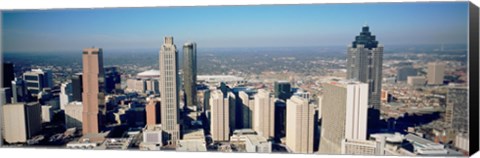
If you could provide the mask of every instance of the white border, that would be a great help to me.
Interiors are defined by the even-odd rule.
[[[393,2],[428,2],[428,0],[343,0],[260,0],[238,0],[234,1],[218,0],[183,0],[171,1],[133,0],[46,0],[0,0],[0,10],[48,9],[83,8],[106,8],[129,7],[147,7],[170,6],[195,6],[218,5],[248,5],[271,4],[301,4],[324,3],[350,3]],[[106,157],[127,157],[131,158],[166,157],[168,158],[173,157],[177,158],[182,157],[196,158],[205,157],[221,157],[242,158],[247,157],[278,158],[294,158],[298,157],[323,158],[327,157],[346,158],[355,157],[362,158],[366,158],[370,156],[335,155],[297,154],[267,154],[245,153],[227,153],[205,152],[170,152],[162,151],[158,152],[140,151],[101,151],[79,150],[57,149],[35,148],[37,149],[27,148],[0,148],[0,157],[4,158],[17,157],[49,157],[76,158],[93,157],[97,158]],[[451,0],[433,0],[437,2],[453,1]],[[478,0],[472,0],[472,2],[480,6]],[[472,157],[480,157],[478,153]],[[387,156],[374,156],[378,158]],[[466,1],[464,0],[454,0],[455,1]],[[389,156],[391,158],[398,156]],[[1,41],[0,43],[0,51],[1,49]],[[1,29],[1,20],[0,27]]]
[[[0,10],[3,9],[9,10],[14,9],[48,9],[57,8],[55,9],[64,8],[101,8],[124,7],[145,7],[168,6],[195,6],[218,5],[248,5],[271,4],[300,4],[323,3],[347,3],[392,2],[425,2],[429,0],[234,0],[236,1],[228,0],[188,0],[166,1],[138,0],[133,1],[131,0],[61,0],[23,0],[19,1],[13,0],[2,0],[0,3]],[[436,2],[461,1],[467,1],[465,0],[430,0]]]

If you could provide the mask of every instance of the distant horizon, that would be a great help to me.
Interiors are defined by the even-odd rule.
[[[328,49],[326,48],[335,49],[344,49],[345,53],[348,45],[343,46],[343,45],[316,46],[268,46],[246,47],[248,46],[242,47],[200,47],[197,42],[197,50],[202,51],[209,51],[218,50],[222,51],[229,50],[233,50],[237,49],[242,51],[250,49],[252,50],[273,49],[281,49],[285,48],[290,49],[296,48],[305,49]],[[60,50],[50,50],[28,51],[4,51],[1,53],[8,53],[6,54],[17,53],[72,53],[74,52],[81,53],[84,48],[92,48],[91,47],[86,47],[78,49]],[[118,52],[144,51],[155,51],[157,54],[161,47],[155,48],[157,47],[143,48],[104,48],[100,46],[93,46],[97,48],[101,48],[105,52],[113,51]],[[393,48],[397,49],[403,47],[435,47],[440,48],[442,44],[395,44],[391,45],[388,45],[384,48],[387,52]],[[468,44],[459,44],[454,43],[450,44],[443,44],[447,50],[451,47],[455,47],[454,50],[463,49],[467,49]],[[183,49],[180,44],[175,43],[180,54]],[[457,48],[461,46],[463,48]]]
[[[315,47],[342,46],[347,47],[361,31],[362,27],[366,24],[379,43],[385,45],[430,45],[453,44],[467,44],[468,2],[420,2],[418,3],[376,3],[354,4],[313,4],[279,5],[212,6],[182,7],[111,8],[81,9],[25,10],[18,10],[2,11],[3,20],[2,27],[3,34],[2,39],[4,52],[64,51],[93,46],[106,49],[144,49],[159,48],[163,42],[163,36],[173,36],[178,49],[187,41],[196,42],[200,48],[239,48],[278,47]]]

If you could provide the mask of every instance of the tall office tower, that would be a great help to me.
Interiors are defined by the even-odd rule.
[[[9,104],[2,106],[3,112],[3,132],[4,140],[8,143],[24,143],[31,138],[40,132],[42,128],[41,124],[42,119],[41,114],[41,105],[37,102],[32,102],[30,103],[23,103]]]
[[[406,81],[409,75],[410,76],[417,76],[417,69],[416,69],[411,66],[404,66],[406,67],[402,67],[398,69],[397,70],[397,81]]]
[[[73,101],[77,101],[81,102],[82,100],[83,87],[83,83],[82,81],[83,77],[82,73],[75,73],[77,74],[73,75],[71,80],[72,82],[72,99]]]
[[[254,111],[255,104],[253,95],[252,95],[245,91],[240,91],[238,96],[239,96],[240,103],[242,108],[242,127],[245,128],[252,128]]]
[[[278,81],[274,82],[274,94],[276,98],[282,99],[286,101],[286,100],[292,96],[291,85],[288,81]]]
[[[180,139],[179,115],[179,87],[178,64],[178,56],[176,47],[173,41],[173,37],[164,37],[164,43],[160,50],[159,56],[160,74],[160,90],[162,106],[161,107],[161,118],[162,126],[164,131],[168,136],[166,140],[168,140],[169,144],[176,145],[176,141]]]
[[[209,101],[211,110],[210,125],[210,132],[212,136],[213,141],[228,141],[229,139],[230,133],[234,130],[230,115],[232,114],[230,109],[232,108],[235,102],[235,95],[231,92],[224,93],[220,90],[214,90],[210,93],[210,97]]]
[[[448,90],[446,98],[446,112],[445,121],[456,131],[462,133],[468,133],[469,129],[469,114],[468,93],[468,89],[464,87],[452,87],[448,89]]]
[[[276,136],[274,134],[274,123],[275,98],[271,95],[269,91],[264,89],[260,89],[254,98],[255,106],[254,110],[253,129],[260,135],[266,138],[272,137]]]
[[[146,112],[146,122],[147,126],[150,125],[162,124],[161,123],[161,115],[160,108],[161,104],[160,100],[155,98],[151,98],[145,108]]]
[[[297,96],[293,96],[287,100],[287,109],[286,114],[287,112],[286,125],[287,129],[286,130],[286,146],[290,149],[295,153],[313,153],[314,129],[314,107],[310,105],[308,100],[304,98]]]
[[[367,135],[368,97],[368,84],[355,81],[341,80],[333,80],[330,82],[324,84],[324,92],[322,100],[322,122],[320,144],[320,152],[326,154],[341,154],[341,143],[343,139],[366,140]]]
[[[445,70],[445,66],[447,66],[443,63],[432,62],[428,63],[427,81],[428,85],[439,85],[443,84]]]
[[[286,105],[285,101],[282,100],[277,98],[275,101],[275,111],[274,118],[275,116],[274,122],[275,134],[275,138],[281,138],[285,137],[286,131]]]
[[[353,41],[351,46],[348,47],[347,72],[347,79],[352,79],[357,80],[364,83],[368,83],[369,87],[369,98],[368,102],[369,106],[377,110],[380,110],[380,106],[381,104],[380,99],[382,83],[382,74],[383,52],[383,45],[379,44],[375,39],[375,36],[370,33],[368,26],[364,26],[359,36],[356,36],[355,41]]]
[[[117,67],[106,67],[104,68],[105,78],[105,88],[107,93],[114,93],[115,91],[116,90],[121,88],[121,76],[119,72],[118,71]]]
[[[183,79],[185,91],[186,102],[185,104],[189,107],[197,106],[196,97],[196,86],[197,66],[196,43],[185,43],[183,46]]]
[[[70,102],[73,101],[73,97],[72,92],[73,92],[72,87],[72,83],[70,82],[64,82],[66,83],[62,83],[60,88],[60,106],[62,110],[64,110],[66,105]]]
[[[26,87],[28,92],[31,96],[36,97],[39,95],[37,94],[41,92],[46,88],[52,88],[53,86],[53,81],[52,76],[50,71],[43,70],[39,69],[31,69],[33,70],[24,73],[23,75],[23,79],[26,83]]]
[[[83,74],[82,72],[83,91],[82,95],[83,111],[82,116],[83,134],[95,133],[99,133],[104,124],[104,117],[106,113],[105,94],[105,83],[103,64],[103,52],[101,48],[87,48],[83,50]]]
[[[11,80],[12,88],[12,98],[11,102],[14,103],[27,101],[28,97],[27,95],[28,95],[25,83],[23,79],[19,78],[15,78],[12,82]]]
[[[0,88],[11,87],[11,81],[13,81],[15,77],[14,72],[14,68],[13,63],[5,62],[3,63],[2,76],[3,83]]]

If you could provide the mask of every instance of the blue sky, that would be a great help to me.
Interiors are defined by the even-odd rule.
[[[178,48],[186,41],[195,41],[199,47],[211,48],[220,47],[291,47],[314,46],[347,46],[361,30],[362,26],[366,23],[370,26],[371,31],[387,49],[388,45],[407,44],[467,44],[467,32],[468,2],[459,2],[451,3],[444,2],[440,3],[391,3],[288,5],[234,6],[186,7],[132,8],[84,9],[3,11],[2,35],[3,49],[7,52],[22,52],[69,51],[80,50],[85,47],[97,46],[106,49],[126,49],[159,48],[163,41],[163,36],[172,35]]]

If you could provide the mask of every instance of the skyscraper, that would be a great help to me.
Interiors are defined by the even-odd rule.
[[[304,98],[297,96],[293,96],[287,100],[286,131],[286,146],[290,149],[295,153],[313,153],[314,131],[314,107],[310,105],[308,100]]]
[[[255,107],[254,98],[252,94],[251,96],[248,92],[244,91],[240,91],[238,95],[239,97],[240,102],[242,111],[242,127],[245,128],[252,128],[253,121],[254,107]]]
[[[322,100],[322,122],[320,144],[320,152],[324,154],[341,154],[341,143],[343,139],[366,140],[367,134],[367,119],[368,107],[367,103],[368,93],[368,84],[362,83],[356,81],[340,80],[333,80],[330,82],[324,84],[324,92]]]
[[[83,77],[82,73],[76,73],[76,74],[72,76],[72,100],[75,101],[82,101],[83,85],[82,79]]]
[[[185,104],[189,107],[198,106],[196,100],[196,80],[197,72],[196,47],[196,43],[185,43],[183,46],[183,78],[185,93],[186,100]]]
[[[264,89],[260,89],[256,95],[255,94],[254,101],[255,105],[254,110],[253,129],[260,135],[266,138],[273,137],[274,137],[274,127],[275,121],[274,123],[275,98],[271,95],[269,91]]]
[[[291,84],[287,81],[278,81],[274,82],[274,96],[277,98],[279,98],[286,101],[286,99],[290,98],[292,94],[291,88]]]
[[[64,110],[66,105],[70,102],[73,101],[72,90],[72,83],[70,82],[64,82],[66,83],[62,83],[60,89],[60,108]]]
[[[369,106],[375,109],[379,110],[381,104],[380,99],[382,83],[382,74],[383,52],[383,46],[376,41],[375,36],[370,33],[368,26],[364,26],[359,36],[356,36],[355,41],[353,41],[351,46],[348,47],[347,70],[347,79],[352,79],[357,80],[364,83],[368,83],[369,88],[368,90],[369,94],[369,98],[368,102]]]
[[[120,89],[121,79],[120,73],[117,71],[117,67],[106,67],[105,69],[104,67],[105,77],[105,85],[106,93],[114,93],[115,90]]]
[[[210,132],[212,136],[213,141],[229,141],[230,132],[234,130],[232,127],[232,121],[230,120],[231,108],[235,101],[235,97],[232,92],[228,92],[225,94],[220,90],[215,90],[210,93],[210,98],[209,100],[211,112],[210,123]]]
[[[26,83],[25,82],[26,88],[27,90],[30,95],[35,97],[46,88],[52,88],[53,86],[53,82],[51,74],[51,72],[49,71],[44,70],[40,69],[31,69],[33,70],[24,73],[23,75],[23,79]]]
[[[447,123],[457,132],[464,132],[468,133],[469,129],[469,114],[468,93],[468,89],[465,87],[452,87],[448,89],[448,90],[446,98],[446,114],[445,118]]]
[[[14,73],[14,68],[13,63],[5,62],[3,63],[2,76],[3,83],[0,88],[11,87],[11,83],[14,79],[15,78]]]
[[[432,62],[428,64],[427,81],[428,85],[439,85],[443,84],[445,69],[445,65],[444,63]]]
[[[159,55],[160,77],[160,89],[162,106],[161,107],[161,118],[162,126],[164,131],[167,135],[167,139],[168,144],[176,145],[177,139],[178,141],[180,137],[179,116],[179,87],[178,64],[178,55],[176,47],[173,41],[173,37],[164,37],[164,43],[161,47]]]
[[[100,132],[103,125],[104,117],[106,112],[105,97],[105,83],[103,64],[103,53],[101,48],[87,48],[83,50],[83,58],[82,56],[83,64],[83,75],[82,79],[83,83],[83,94],[82,92],[83,111],[82,116],[83,134],[96,133]]]

